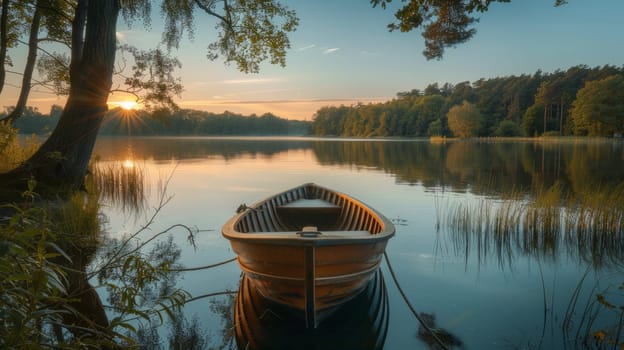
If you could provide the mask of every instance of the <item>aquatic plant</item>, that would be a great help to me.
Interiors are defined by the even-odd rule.
[[[144,167],[135,162],[128,161],[120,162],[101,162],[96,159],[91,166],[91,177],[93,181],[95,190],[99,191],[101,200],[104,204],[120,208],[123,212],[139,213],[145,209],[147,198],[146,194],[149,190],[146,186],[146,171]]]
[[[440,199],[436,199],[436,226],[443,221],[449,230],[451,239],[457,252],[463,252],[468,256],[475,247],[480,262],[490,253],[495,252],[500,264],[508,263],[515,254],[532,255],[543,258],[555,259],[560,248],[565,247],[571,255],[590,263],[597,268],[604,265],[622,266],[624,262],[624,184],[618,186],[598,189],[594,191],[575,194],[563,192],[560,185],[556,185],[527,196],[517,193],[509,193],[498,198],[478,198],[468,201],[456,201],[448,204],[443,208],[438,208]]]

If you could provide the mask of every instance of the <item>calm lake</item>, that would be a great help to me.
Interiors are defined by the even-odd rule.
[[[622,286],[624,279],[624,235],[620,221],[612,222],[616,233],[574,233],[566,219],[540,223],[556,229],[546,237],[522,224],[519,232],[500,224],[533,203],[546,201],[556,193],[568,193],[567,203],[579,203],[580,199],[594,196],[598,202],[624,185],[624,143],[620,140],[535,142],[460,141],[430,144],[429,140],[361,140],[294,138],[196,138],[99,138],[95,151],[103,165],[116,163],[143,169],[148,196],[145,210],[139,215],[113,204],[105,207],[108,234],[113,238],[134,232],[150,218],[159,202],[158,186],[170,177],[166,190],[171,197],[150,226],[152,234],[179,223],[199,229],[192,248],[183,229],[170,231],[181,251],[180,263],[187,267],[204,266],[235,258],[228,241],[221,236],[220,228],[241,203],[251,204],[273,194],[310,181],[351,195],[376,209],[394,222],[397,229],[386,250],[399,284],[415,310],[436,325],[448,347],[472,349],[545,349],[584,348],[573,338],[601,330],[607,339],[621,332],[621,310],[610,310],[595,301],[598,294],[617,306],[624,305]],[[379,328],[368,326],[376,344],[387,349],[423,349],[436,348],[404,301],[385,260],[381,268],[387,294],[371,296],[388,300]],[[204,298],[187,304],[184,317],[191,323],[196,321],[211,347],[236,348],[232,319],[235,294]],[[236,261],[209,269],[181,273],[177,284],[196,296],[238,290],[241,273]],[[362,348],[362,343],[338,342],[348,338],[362,339],[366,328],[319,335],[315,338],[301,336],[292,348],[303,348],[302,343],[325,337],[329,345]],[[550,205],[558,217],[574,210],[574,205]],[[486,228],[483,222],[492,222],[502,212],[498,230]],[[282,343],[275,329],[268,329],[275,344]],[[167,344],[167,326],[160,332],[162,342]]]

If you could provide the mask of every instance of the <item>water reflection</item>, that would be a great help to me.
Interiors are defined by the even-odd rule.
[[[517,255],[532,255],[555,260],[564,248],[570,255],[597,266],[619,264],[624,260],[624,188],[624,168],[620,165],[624,157],[624,142],[617,140],[585,140],[549,142],[485,142],[463,141],[430,144],[427,140],[378,141],[301,138],[196,138],[100,138],[97,149],[102,159],[123,159],[123,162],[105,162],[95,168],[94,177],[105,201],[121,204],[122,208],[138,211],[145,206],[144,172],[136,159],[201,161],[207,158],[220,157],[226,160],[245,157],[288,157],[291,150],[310,150],[315,157],[305,157],[326,166],[351,166],[382,170],[395,176],[398,183],[409,185],[420,184],[432,191],[468,192],[484,196],[482,201],[475,204],[455,201],[454,207],[446,208],[438,222],[446,221],[454,249],[467,255],[474,251],[481,263],[487,256],[495,256],[501,266],[510,266]]]
[[[427,326],[420,325],[417,333],[417,337],[426,344],[429,349],[436,350],[447,348],[450,349],[463,349],[464,347],[463,342],[455,335],[444,329],[437,326],[435,314],[425,313],[420,313],[419,316]],[[440,343],[444,344],[443,348]]]
[[[113,159],[122,159],[122,155],[127,152],[128,147],[132,148],[135,159],[149,159],[157,161],[184,160],[203,160],[207,158],[220,157],[227,160],[243,157],[254,157],[261,156],[268,157],[294,150],[309,149],[311,144],[309,140],[297,138],[231,138],[225,137],[221,138],[201,137],[142,137],[130,138],[100,137],[96,147],[98,155],[104,160]]]
[[[578,193],[608,184],[615,185],[624,182],[624,169],[621,165],[624,158],[624,143],[620,140],[586,140],[551,142],[491,142],[461,141],[442,143],[430,143],[425,140],[372,141],[360,140],[332,140],[309,138],[138,138],[126,139],[102,137],[98,139],[97,152],[103,159],[123,159],[130,143],[136,159],[152,159],[158,161],[205,159],[219,157],[227,160],[244,157],[276,157],[283,156],[294,150],[312,150],[317,162],[323,165],[352,166],[382,170],[396,177],[398,183],[409,185],[420,184],[428,188],[443,188],[457,192],[470,192],[475,194],[494,195],[515,191],[549,187],[558,182],[566,188]]]
[[[382,274],[379,270],[370,282],[365,290],[354,299],[345,304],[339,311],[324,321],[315,329],[307,329],[303,320],[292,316],[289,310],[266,299],[251,285],[247,277],[243,275],[241,280],[234,313],[236,340],[239,349],[382,349],[387,335],[389,313],[387,292]]]
[[[602,184],[617,184],[624,181],[624,169],[621,165],[624,155],[623,141],[598,141],[561,142],[555,143],[458,141],[449,143],[407,142],[314,142],[314,151],[320,163],[324,165],[346,164],[381,169],[396,176],[398,182],[406,184],[421,184],[426,187],[447,188],[456,192],[471,192],[475,194],[493,195],[521,190],[549,187],[559,182],[578,192]]]

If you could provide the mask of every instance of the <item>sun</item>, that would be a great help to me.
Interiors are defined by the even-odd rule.
[[[138,108],[138,104],[136,101],[128,100],[126,101],[120,101],[118,104],[121,108],[128,111],[137,109]]]

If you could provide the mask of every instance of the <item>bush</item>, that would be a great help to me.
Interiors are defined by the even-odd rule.
[[[494,133],[494,136],[501,137],[508,137],[519,136],[521,133],[520,128],[515,122],[508,120],[504,120],[502,121],[501,121]]]
[[[35,136],[28,138],[22,147],[19,142],[17,129],[13,128],[9,123],[0,121],[0,172],[5,172],[16,167],[34,153],[39,146]]]

